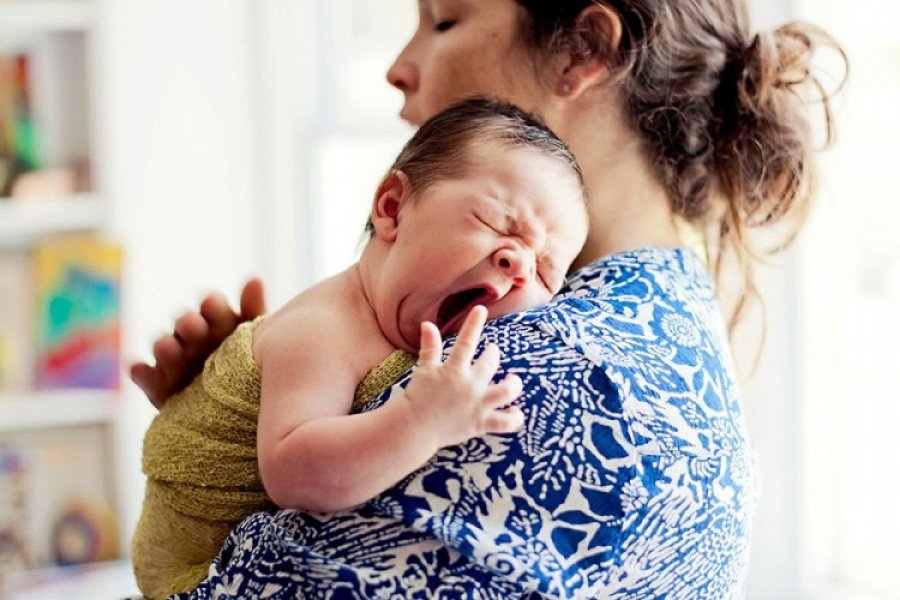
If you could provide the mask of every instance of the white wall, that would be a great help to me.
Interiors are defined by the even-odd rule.
[[[266,156],[262,178],[270,203],[262,237],[267,283],[275,306],[311,283],[345,268],[355,259],[365,217],[377,183],[411,132],[398,116],[403,96],[386,83],[385,72],[415,27],[416,6],[408,0],[333,0],[325,4],[303,0],[271,0],[259,3],[261,118]]]
[[[751,439],[755,447],[761,475],[761,489],[754,520],[748,588],[748,599],[769,600],[796,598],[799,592],[798,515],[800,510],[797,474],[799,467],[798,423],[801,408],[798,398],[794,373],[797,327],[796,310],[798,261],[796,251],[792,250],[778,257],[757,271],[757,281],[765,306],[766,343],[758,366],[743,387],[744,403]],[[754,0],[750,2],[754,29],[771,29],[791,19],[792,13],[791,3],[783,0]],[[741,355],[740,346],[743,341],[755,350],[757,336],[749,335],[747,339],[736,339],[737,354]],[[745,350],[743,363],[747,366],[749,354]],[[762,320],[751,321],[758,325]]]
[[[101,191],[113,204],[112,232],[126,245],[124,297],[124,350],[126,359],[149,358],[152,339],[168,328],[182,311],[194,305],[205,289],[236,291],[246,276],[260,271],[262,247],[258,238],[259,201],[259,148],[257,136],[254,40],[255,2],[248,0],[104,0],[96,59],[100,65],[97,129],[101,139],[99,173]],[[130,407],[125,412],[120,459],[126,536],[137,516],[143,494],[143,477],[140,472],[140,443],[153,411],[134,386],[127,384],[124,396]]]
[[[404,0],[392,0],[392,9],[404,4],[402,19],[380,10],[377,26],[363,18],[337,19],[337,7],[304,0],[100,0],[102,21],[95,57],[99,74],[96,116],[100,159],[96,168],[100,189],[114,204],[111,230],[126,246],[124,301],[124,349],[126,360],[149,360],[152,340],[169,329],[177,315],[194,307],[206,291],[221,290],[233,297],[249,275],[261,275],[266,283],[270,305],[275,307],[320,276],[331,260],[314,244],[328,238],[323,226],[341,213],[340,203],[322,204],[336,195],[317,155],[334,135],[354,134],[360,125],[341,90],[347,84],[333,69],[347,69],[346,59],[362,59],[368,72],[367,83],[378,91],[361,100],[382,99],[367,120],[395,136],[403,125],[396,115],[402,98],[388,89],[383,73],[411,30],[415,7]],[[140,511],[144,479],[140,471],[140,443],[154,412],[138,390],[128,382],[124,394],[127,404],[119,437],[124,537],[126,541]],[[352,197],[375,188],[367,181],[389,163],[350,170],[341,181],[354,183]],[[372,28],[395,44],[380,49],[375,59],[370,47],[345,46],[339,39],[356,39],[371,43]],[[355,246],[354,234],[342,230],[338,237]],[[366,3],[353,3],[353,11],[368,10]]]

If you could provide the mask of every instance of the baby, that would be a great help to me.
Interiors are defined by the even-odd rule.
[[[208,360],[201,375],[185,390],[167,402],[145,436],[144,469],[148,476],[144,508],[133,543],[134,569],[143,594],[155,599],[193,588],[204,576],[231,528],[251,512],[276,506],[314,511],[339,511],[367,501],[417,469],[441,448],[484,434],[513,432],[522,426],[522,412],[510,404],[522,390],[517,377],[491,382],[500,361],[497,346],[488,346],[473,364],[476,343],[485,320],[547,303],[559,289],[587,234],[585,191],[574,157],[561,141],[529,115],[511,106],[474,98],[448,108],[423,125],[404,148],[376,191],[367,228],[371,234],[357,264],[301,293],[272,315],[241,326]],[[412,365],[401,358],[419,352],[419,363],[407,388],[373,411],[350,413],[363,387],[379,393],[378,379],[390,381]],[[447,361],[441,362],[441,335],[460,333]]]

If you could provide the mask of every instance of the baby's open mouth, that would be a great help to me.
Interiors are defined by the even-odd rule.
[[[442,336],[457,332],[469,310],[478,304],[485,304],[489,299],[488,289],[481,287],[476,287],[452,294],[445,298],[439,307],[436,318],[436,324]]]

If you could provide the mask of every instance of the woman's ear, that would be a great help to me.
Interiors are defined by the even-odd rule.
[[[391,243],[396,240],[399,223],[399,217],[401,209],[409,200],[412,189],[408,177],[401,170],[392,170],[382,181],[378,187],[373,202],[371,216],[374,232],[374,236],[386,242]]]
[[[617,59],[622,39],[623,26],[621,17],[615,10],[604,4],[591,4],[583,10],[576,20],[571,38],[561,54],[562,63],[555,90],[560,96],[574,98],[579,96],[586,90],[607,79]]]

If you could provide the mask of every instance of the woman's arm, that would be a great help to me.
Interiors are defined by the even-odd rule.
[[[241,322],[251,320],[267,312],[263,284],[259,279],[252,279],[244,285],[241,295],[239,312],[235,312],[222,295],[217,293],[207,296],[201,304],[198,312],[189,312],[178,319],[171,334],[161,337],[155,343],[153,349],[155,362],[153,366],[142,362],[131,364],[130,375],[133,382],[140,387],[155,408],[161,408],[168,398],[185,387],[200,373],[207,358]]]

